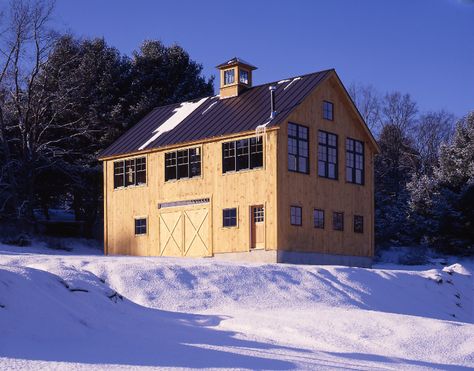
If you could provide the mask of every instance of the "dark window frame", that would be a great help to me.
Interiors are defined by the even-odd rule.
[[[147,224],[148,221],[146,217],[136,217],[138,218],[134,218],[134,226],[135,236],[139,236],[146,235],[148,232],[148,228]]]
[[[301,226],[303,225],[302,220],[303,222],[303,215],[302,208],[303,207],[292,205],[290,207],[290,224],[294,226]],[[293,212],[294,210],[295,212],[295,213]],[[299,216],[298,214],[299,212]]]
[[[365,143],[362,141],[347,137],[346,140],[346,170],[345,174],[346,178],[346,182],[359,185],[365,185]],[[360,175],[361,179],[359,183],[357,180],[357,171],[360,171]],[[361,148],[361,151],[358,151],[358,144]],[[349,179],[348,174],[349,170],[351,179]]]
[[[230,173],[248,170],[262,169],[264,166],[264,153],[263,136],[255,136],[251,137],[222,143],[222,173]]]
[[[325,212],[323,209],[319,209],[315,208],[314,210],[313,208],[313,224],[314,228],[320,229],[324,229],[325,227]],[[317,217],[317,213],[318,215],[322,215],[322,218]]]
[[[318,168],[317,170],[319,178],[320,177],[333,180],[339,180],[339,164],[338,143],[339,139],[337,134],[321,130],[318,130]],[[334,172],[335,176],[333,177],[329,176],[329,171],[330,165],[334,165]],[[335,145],[330,144],[329,141],[333,136],[335,139]],[[334,150],[336,156],[331,156],[330,151]],[[335,162],[331,162],[330,159],[331,157],[335,157]],[[323,134],[325,138],[324,143],[321,138],[321,134]],[[319,166],[323,166],[324,174],[321,174],[321,167]],[[324,155],[325,159],[322,159],[322,155]]]
[[[114,189],[119,189],[132,187],[146,185],[147,183],[147,163],[145,155],[144,156],[132,158],[114,161],[113,164]],[[131,169],[130,171],[127,169]]]
[[[222,216],[222,227],[225,228],[233,228],[238,227],[238,212],[237,208],[225,208],[221,211],[223,211]]]
[[[249,71],[243,69],[239,69],[239,83],[246,84],[247,86],[250,82],[249,78],[250,74]],[[244,81],[242,81],[242,75],[245,74],[246,74],[246,82]]]
[[[310,134],[309,127],[291,122],[288,122],[287,155],[288,166],[288,171],[305,174],[310,174],[310,140],[309,142]],[[300,167],[300,158],[306,160],[306,169],[303,171]],[[306,145],[306,155],[301,154],[301,147],[302,143]],[[290,157],[293,158],[294,156],[295,169],[291,168],[290,165],[293,160],[290,161]],[[306,130],[306,138],[300,135],[300,129]],[[293,135],[290,131],[291,126],[294,126],[295,128],[296,135]],[[297,153],[290,153],[290,148],[292,148],[295,147]],[[293,141],[297,142],[294,146],[289,144]]]
[[[164,156],[165,178],[165,182],[181,180],[182,179],[191,179],[201,177],[202,171],[202,148],[198,146],[199,147],[193,147],[166,152]],[[192,167],[197,164],[197,167]]]
[[[344,231],[344,212],[333,212],[333,230],[336,231]],[[340,217],[340,220],[337,219]]]
[[[325,100],[323,102],[323,119],[331,121],[334,121],[334,105],[332,102]]]
[[[235,83],[235,68],[230,69],[224,70],[224,86],[230,85]],[[232,73],[232,78],[228,78],[228,74],[230,77],[230,73]]]
[[[353,227],[354,233],[358,233],[363,234],[364,232],[364,217],[361,215],[354,215],[353,222]]]

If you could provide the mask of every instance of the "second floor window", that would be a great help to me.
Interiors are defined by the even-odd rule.
[[[308,174],[309,172],[309,129],[306,127],[298,124],[288,123],[288,170]]]
[[[126,187],[139,185],[146,184],[146,158],[144,157],[130,159],[117,161],[114,162],[114,188]]]
[[[235,79],[235,74],[234,69],[224,70],[224,85],[228,85],[234,83]]]
[[[358,184],[364,184],[364,143],[360,141],[355,140],[348,138],[346,141],[346,178],[347,182]]]
[[[318,140],[318,174],[319,176],[331,179],[338,179],[338,167],[337,144],[337,135],[323,131],[319,131]]]
[[[251,137],[253,138],[248,138],[230,142],[226,142],[222,144],[223,168],[223,173],[242,170],[260,168],[263,166],[263,137]]]
[[[331,122],[334,118],[334,113],[333,111],[334,107],[333,103],[332,103],[328,101],[323,101],[323,118],[327,120],[331,120]]]
[[[165,153],[165,181],[177,179],[197,177],[201,175],[201,150],[199,146],[195,148],[192,148],[181,150]]]

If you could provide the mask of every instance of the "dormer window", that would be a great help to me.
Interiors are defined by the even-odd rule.
[[[234,69],[224,70],[224,85],[226,85],[233,84],[235,80],[235,74]]]
[[[244,70],[240,70],[239,77],[240,84],[241,83],[248,85],[249,83],[249,76],[248,71]]]

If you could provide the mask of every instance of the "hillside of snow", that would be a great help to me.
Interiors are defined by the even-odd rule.
[[[304,266],[277,264],[249,264],[227,263],[210,259],[183,259],[140,257],[103,257],[98,250],[71,245],[72,252],[50,250],[40,246],[23,248],[0,245],[0,369],[112,369],[188,368],[289,369],[470,369],[474,367],[474,301],[473,261],[464,261],[448,265],[414,266],[380,265],[372,269],[325,266]]]

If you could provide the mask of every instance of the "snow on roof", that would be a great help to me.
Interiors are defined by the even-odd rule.
[[[219,102],[217,101],[216,101],[212,103],[200,114],[204,115],[207,112],[214,106]]]
[[[295,82],[302,79],[301,75],[300,77],[296,77],[291,80],[288,84],[288,86],[287,84],[284,88],[285,91],[288,88]]]
[[[143,145],[139,147],[139,150],[143,150],[145,148],[151,143],[156,140],[159,136],[167,132],[172,130],[184,120],[202,104],[209,98],[207,97],[195,102],[186,102],[182,103],[179,107],[174,110],[174,114],[167,119],[166,121],[153,131],[154,135],[146,141]]]

